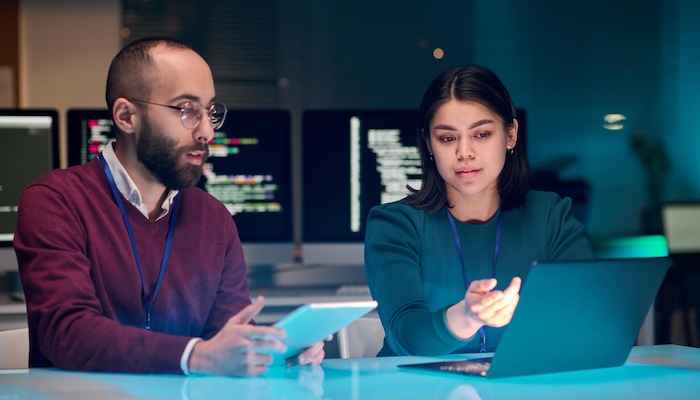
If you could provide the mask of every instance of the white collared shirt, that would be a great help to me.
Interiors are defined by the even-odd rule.
[[[149,218],[147,206],[142,200],[141,194],[137,187],[115,154],[113,146],[115,141],[111,141],[108,145],[104,147],[102,154],[110,169],[119,192],[147,218]],[[162,210],[156,221],[167,215],[174,201],[175,197],[179,191],[177,190],[171,190],[161,205]]]

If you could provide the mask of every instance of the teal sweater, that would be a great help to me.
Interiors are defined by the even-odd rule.
[[[465,341],[453,335],[447,326],[445,314],[447,308],[462,300],[466,291],[464,276],[447,215],[445,210],[430,214],[400,202],[395,202],[373,207],[368,216],[365,244],[365,265],[368,282],[373,298],[378,301],[378,310],[386,335],[384,346],[378,355],[439,355],[451,353],[471,353],[479,351],[479,335]],[[532,261],[539,261],[594,258],[582,224],[575,219],[571,212],[571,200],[549,192],[531,191],[527,194],[525,206],[503,213],[502,236],[495,275],[498,282],[497,289],[505,289],[513,277],[518,276],[525,280]],[[484,224],[470,224],[456,223],[464,257],[464,264],[469,281],[492,277],[497,218],[498,213]],[[504,328],[486,328],[487,352],[494,352]]]

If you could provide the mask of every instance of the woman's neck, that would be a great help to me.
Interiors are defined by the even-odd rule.
[[[497,193],[485,195],[479,194],[467,196],[448,196],[449,211],[455,219],[468,224],[477,224],[484,223],[491,219],[496,213],[500,206],[500,197]]]

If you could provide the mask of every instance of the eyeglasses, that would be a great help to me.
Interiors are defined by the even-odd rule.
[[[225,120],[227,109],[225,105],[221,103],[216,103],[207,108],[200,103],[195,101],[187,101],[177,106],[162,104],[141,100],[131,100],[129,101],[140,103],[161,106],[181,111],[181,119],[183,126],[189,129],[194,129],[198,127],[201,121],[203,111],[207,112],[207,117],[211,124],[212,130],[217,130],[221,128]]]

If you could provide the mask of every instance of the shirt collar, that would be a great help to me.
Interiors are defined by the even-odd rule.
[[[142,197],[137,187],[115,154],[113,146],[115,142],[113,141],[103,148],[102,154],[109,167],[114,178],[115,183],[119,192],[147,218],[149,218],[147,207],[142,201]],[[161,206],[162,211],[157,220],[167,215],[174,201],[175,197],[180,191],[171,189]]]

